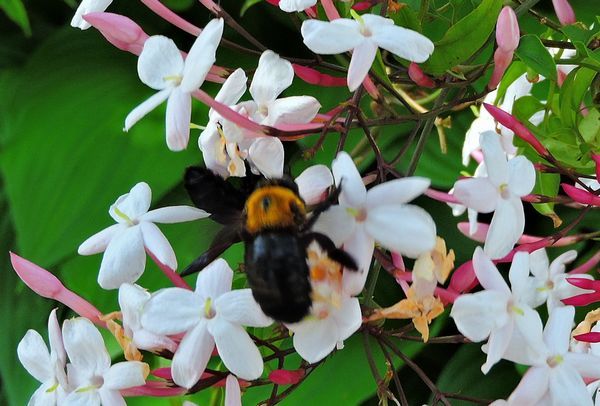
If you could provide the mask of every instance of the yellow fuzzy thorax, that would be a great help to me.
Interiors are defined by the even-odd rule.
[[[258,188],[250,195],[246,202],[245,208],[246,218],[246,231],[253,235],[265,229],[274,228],[283,228],[296,227],[304,221],[305,215],[305,205],[301,198],[290,189],[281,186],[273,185]],[[293,210],[294,206],[297,210]]]

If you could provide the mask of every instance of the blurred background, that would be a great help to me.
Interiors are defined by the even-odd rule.
[[[81,257],[76,252],[80,242],[113,222],[108,213],[109,206],[136,183],[144,180],[153,188],[153,207],[190,203],[181,184],[184,167],[202,163],[197,144],[198,130],[193,131],[187,151],[171,153],[165,145],[163,104],[126,133],[122,131],[126,114],[154,92],[139,81],[136,70],[137,57],[114,48],[93,28],[83,32],[68,25],[79,2],[72,0],[0,0],[0,233],[0,405],[24,405],[38,385],[17,361],[16,346],[28,328],[35,329],[47,338],[47,318],[51,309],[58,306],[61,319],[73,316],[58,303],[36,296],[17,278],[8,261],[9,249],[53,272],[67,286],[107,313],[117,310],[116,291],[102,291],[96,282],[101,256]],[[520,377],[511,364],[501,364],[484,378],[478,369],[484,359],[478,345],[469,346],[431,345],[421,353],[422,345],[415,342],[402,346],[442,389],[492,399],[508,394]],[[332,355],[283,404],[377,404],[376,385],[370,373],[360,339],[348,340],[345,350]],[[309,57],[296,27],[299,22],[262,0],[242,2],[226,0],[222,6],[265,45],[284,56]],[[436,135],[429,141],[416,173],[432,178],[435,187],[448,190],[461,172],[460,153],[465,131],[474,117],[469,109],[452,115],[452,127],[447,130],[448,154],[441,154]],[[207,248],[217,228],[209,219],[192,223],[160,226],[174,247],[181,269]],[[131,17],[149,34],[163,34],[175,40],[181,50],[188,50],[194,38],[163,21],[139,2],[116,0],[107,10]],[[446,206],[423,199],[417,202],[434,216],[439,232],[457,253],[457,265],[465,261],[471,254],[475,245],[456,231],[456,221]],[[302,152],[316,141],[316,136],[286,147],[291,174],[297,176],[304,167],[316,162],[330,165],[338,135],[331,135],[311,161],[302,160]],[[434,40],[441,38],[448,26],[479,4],[479,0],[449,0],[450,8],[448,20],[423,21],[424,33]],[[349,96],[346,88],[314,88],[296,78],[287,95],[311,94],[319,99],[325,112]],[[211,15],[195,0],[167,0],[163,3],[199,27],[205,26]],[[399,373],[411,404],[421,404],[429,398],[429,391],[407,367]],[[221,46],[216,58],[220,66],[255,69],[259,57],[240,54]],[[402,293],[390,276],[384,275],[379,279],[376,296],[382,305],[394,304]],[[409,135],[412,125],[383,128],[377,137],[382,149],[397,145]],[[373,159],[359,132],[350,134],[348,146],[359,156],[362,170],[371,170]],[[148,260],[146,273],[137,283],[151,290],[169,285],[166,277]],[[552,222],[532,211],[528,212],[528,233],[545,234],[552,232]],[[599,10],[594,1],[572,0],[578,18],[590,24]],[[210,389],[188,398],[202,404],[219,404],[223,398],[221,389]],[[243,396],[244,403],[255,404],[269,395],[269,387],[250,390]],[[181,400],[128,399],[128,405],[179,405]],[[520,18],[522,32],[539,33],[543,30],[531,17]],[[203,126],[207,120],[207,108],[195,103],[192,121]],[[242,260],[239,244],[225,255],[234,269]],[[433,332],[455,332],[443,316],[434,323]],[[122,358],[114,340],[104,336],[115,361]],[[551,0],[540,1],[539,10],[552,16]],[[590,215],[583,227],[600,222],[598,214]],[[226,29],[225,38],[243,43],[233,31]],[[207,83],[203,88],[214,96],[219,87]],[[385,374],[383,355],[377,352],[375,357]],[[418,11],[420,0],[411,0],[407,4]],[[236,285],[244,285],[243,275],[237,274]],[[565,222],[575,213],[561,212]],[[493,50],[489,48],[482,56],[487,58]],[[486,81],[473,85],[481,90]],[[581,247],[583,260],[586,255],[586,247]]]

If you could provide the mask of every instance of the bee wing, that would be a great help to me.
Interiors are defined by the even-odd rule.
[[[228,248],[232,245],[241,241],[241,236],[238,224],[225,226],[217,233],[211,244],[210,248],[183,270],[180,275],[185,276],[198,272],[199,272],[223,253]]]

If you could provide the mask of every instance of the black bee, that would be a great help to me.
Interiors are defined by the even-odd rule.
[[[306,259],[308,245],[315,240],[325,251],[330,258],[349,269],[357,269],[355,261],[345,252],[336,248],[332,241],[324,235],[310,230],[319,215],[337,199],[340,189],[334,190],[325,202],[316,206],[308,218],[306,204],[299,195],[298,187],[293,181],[286,179],[268,180],[244,179],[241,187],[237,188],[209,170],[199,167],[191,167],[186,170],[184,181],[186,189],[195,205],[211,214],[211,218],[225,226],[216,236],[210,248],[183,271],[182,276],[199,271],[234,243],[245,241],[245,269],[248,281],[254,297],[266,315],[276,320],[289,323],[299,321],[308,314],[312,303],[309,270]]]

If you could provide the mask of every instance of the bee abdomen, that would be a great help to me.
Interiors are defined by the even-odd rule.
[[[308,314],[311,304],[311,288],[305,250],[299,239],[295,234],[283,231],[262,232],[246,243],[245,261],[248,280],[254,296],[265,314],[276,320],[290,323],[299,321]]]

